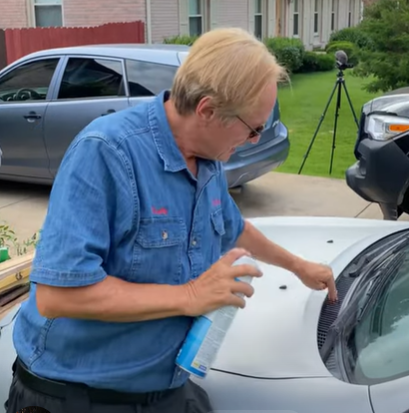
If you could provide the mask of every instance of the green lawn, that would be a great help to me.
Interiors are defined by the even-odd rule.
[[[299,74],[292,77],[291,86],[281,86],[278,95],[282,120],[288,128],[291,145],[289,159],[277,170],[281,172],[297,173],[316,129],[335,84],[337,71],[306,74]],[[342,95],[338,121],[332,173],[331,177],[344,179],[345,171],[355,160],[353,153],[354,145],[357,134],[357,129],[344,89]],[[302,171],[302,175],[329,176],[329,171],[337,91],[332,100]],[[346,71],[344,78],[358,121],[362,105],[369,100],[382,94],[373,95],[361,90],[366,80],[355,77]]]

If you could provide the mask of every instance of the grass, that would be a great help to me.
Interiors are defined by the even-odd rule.
[[[297,174],[304,156],[313,137],[332,91],[336,80],[336,71],[306,74],[299,74],[292,77],[291,86],[286,85],[281,87],[278,94],[282,120],[289,130],[291,146],[289,158],[277,171]],[[326,176],[344,179],[346,169],[356,161],[353,152],[357,134],[357,128],[344,90],[342,90],[341,105],[338,120],[332,174],[329,176],[329,170],[335,114],[337,91],[336,91],[323,121],[302,171],[303,175]],[[362,105],[373,98],[382,94],[371,94],[361,89],[367,80],[352,76],[347,70],[344,74],[345,83],[355,111],[358,121]]]

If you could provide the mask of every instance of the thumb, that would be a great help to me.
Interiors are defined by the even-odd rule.
[[[243,256],[248,256],[252,255],[246,250],[241,248],[234,248],[226,253],[220,260],[222,262],[227,265],[231,266],[235,261]]]

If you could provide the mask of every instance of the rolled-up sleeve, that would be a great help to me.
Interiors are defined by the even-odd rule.
[[[70,146],[61,164],[50,195],[48,209],[36,250],[30,281],[53,286],[68,287],[77,287],[89,285],[102,281],[107,275],[104,269],[104,263],[108,258],[113,240],[112,228],[115,228],[115,233],[120,234],[129,231],[135,212],[135,206],[129,171],[123,154],[118,149],[101,137],[85,136]]]
[[[222,254],[224,254],[231,249],[236,247],[237,241],[243,231],[245,222],[243,217],[237,205],[232,197],[229,192],[228,187],[227,181],[223,169],[220,173],[221,184],[222,190],[222,205],[225,229],[225,233],[223,237],[222,244]]]

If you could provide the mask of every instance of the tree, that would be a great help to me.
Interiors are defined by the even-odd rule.
[[[356,72],[362,77],[371,75],[375,78],[364,88],[371,92],[386,91],[402,87],[409,86],[409,0],[379,0],[365,8],[363,21],[358,25],[362,31],[369,35],[372,41],[370,47],[361,49],[359,53],[360,65],[356,68]]]

